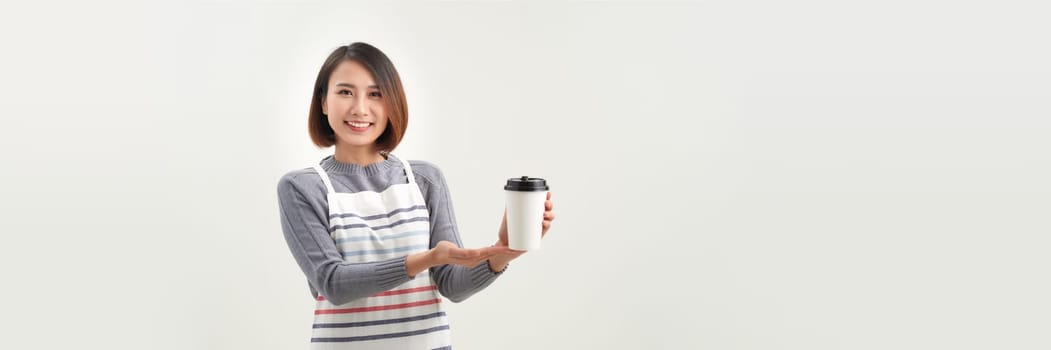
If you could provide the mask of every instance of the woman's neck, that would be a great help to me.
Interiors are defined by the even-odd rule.
[[[371,164],[384,161],[385,157],[373,147],[361,147],[359,146],[341,147],[337,145],[334,155],[335,160],[343,163],[354,164],[362,166],[367,166]]]

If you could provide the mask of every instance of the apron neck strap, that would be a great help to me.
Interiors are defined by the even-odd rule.
[[[330,179],[327,174],[320,165],[314,165],[313,167],[321,178],[327,189],[329,193],[335,193],[335,192]]]
[[[416,184],[416,181],[411,166],[407,160],[400,158],[398,158],[402,163],[405,169],[405,173],[408,179],[408,183],[411,184]]]

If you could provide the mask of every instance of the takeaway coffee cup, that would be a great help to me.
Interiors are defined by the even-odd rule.
[[[522,177],[508,179],[505,186],[506,198],[508,241],[510,249],[526,251],[539,249],[541,244],[543,216],[545,209],[546,196],[549,189],[544,179],[522,176]]]

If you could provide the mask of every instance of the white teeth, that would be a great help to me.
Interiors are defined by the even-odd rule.
[[[372,123],[364,122],[346,122],[351,126],[357,128],[363,128],[367,127]]]

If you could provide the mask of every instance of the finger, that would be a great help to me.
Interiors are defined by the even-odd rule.
[[[477,254],[477,255],[467,258],[459,259],[461,264],[476,264],[481,261],[487,260],[490,256],[489,255]]]
[[[473,259],[481,256],[481,253],[474,249],[454,248],[450,248],[450,256],[458,259],[467,260]]]
[[[550,228],[551,224],[551,222],[549,221],[544,221],[542,225],[542,228],[545,233]]]
[[[552,212],[545,212],[545,214],[543,216],[544,220],[549,221],[553,220],[555,218],[555,214]]]
[[[473,258],[481,260],[489,259],[491,257],[501,253],[502,248],[492,247],[484,248],[476,250],[476,255],[473,256]]]
[[[508,247],[504,246],[493,246],[479,249],[480,252],[488,257],[493,255],[500,254],[510,253],[512,251]]]
[[[522,255],[526,253],[528,251],[522,250],[511,250],[511,253],[508,254],[512,256],[517,258],[517,257]]]
[[[515,259],[522,255],[526,253],[526,251],[516,250],[511,250],[509,249],[507,253],[499,254],[499,255],[507,257],[510,257],[511,259]]]
[[[494,255],[496,251],[488,248],[483,248],[481,249],[459,249],[459,250],[454,257],[459,260],[463,260],[464,263],[468,263],[475,260],[485,260]],[[494,246],[489,248],[495,248]]]
[[[488,261],[494,257],[492,256],[500,255],[498,254],[493,254],[491,255],[486,255],[485,258],[477,259],[479,260],[474,261],[474,266],[476,266],[481,263],[484,262]]]
[[[545,202],[545,209],[546,211],[550,211],[553,209],[553,205],[552,201],[548,200],[546,201]]]

